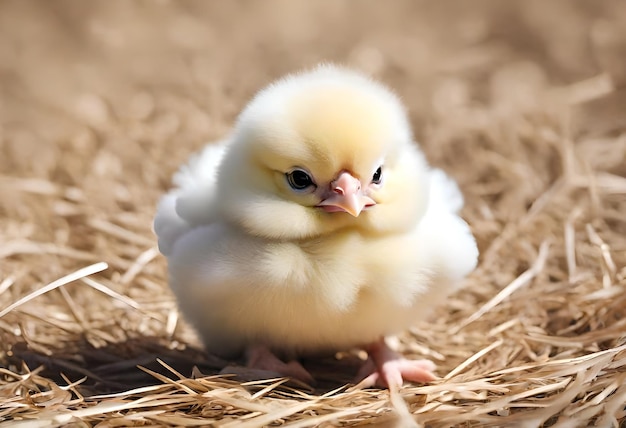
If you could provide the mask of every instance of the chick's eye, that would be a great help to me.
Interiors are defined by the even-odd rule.
[[[375,184],[380,184],[382,179],[382,166],[380,166],[376,171],[373,176],[372,179],[372,183]]]
[[[311,177],[308,173],[300,169],[296,169],[292,171],[285,174],[289,185],[295,190],[304,190],[310,187],[315,185]]]

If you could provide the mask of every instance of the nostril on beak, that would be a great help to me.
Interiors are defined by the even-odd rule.
[[[334,192],[340,195],[344,195],[345,193],[344,189],[338,186],[336,187],[334,187],[333,190]]]

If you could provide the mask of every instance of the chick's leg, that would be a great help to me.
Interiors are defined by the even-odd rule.
[[[270,371],[282,376],[288,377],[302,381],[308,384],[314,383],[314,379],[304,367],[297,360],[292,360],[286,363],[279,359],[267,346],[261,345],[251,345],[246,351],[247,367],[260,370]]]
[[[396,389],[402,386],[404,380],[421,383],[428,382],[438,378],[432,373],[436,367],[432,361],[428,360],[412,360],[406,359],[388,347],[384,338],[366,347],[369,357],[357,375],[357,379],[362,379],[359,385],[363,387],[367,387],[376,385]]]

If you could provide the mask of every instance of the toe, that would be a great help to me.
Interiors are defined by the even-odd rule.
[[[299,380],[311,385],[315,383],[313,376],[297,361],[293,360],[288,362],[285,366],[284,374],[288,376]]]
[[[383,385],[381,385],[392,389],[396,389],[402,386],[404,379],[404,374],[401,367],[398,363],[398,361],[389,361],[384,363],[380,370],[381,372],[379,383],[382,381]]]
[[[402,379],[413,382],[422,383],[429,382],[437,379],[433,372],[436,368],[434,363],[428,360],[419,360],[413,361],[404,359],[397,361],[397,369],[400,374]]]
[[[260,345],[250,347],[247,351],[247,367],[253,369],[258,369],[263,371],[267,371],[279,374],[281,376],[292,378],[309,384],[313,384],[314,380],[307,370],[297,361],[293,360],[286,363],[280,359],[267,347]]]

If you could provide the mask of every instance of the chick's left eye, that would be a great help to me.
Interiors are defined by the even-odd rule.
[[[373,176],[372,179],[372,183],[375,184],[380,184],[382,179],[382,166],[380,166],[376,171]]]
[[[310,175],[306,172],[299,169],[297,169],[287,173],[286,176],[288,183],[294,190],[304,190],[310,187],[315,185]]]

